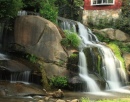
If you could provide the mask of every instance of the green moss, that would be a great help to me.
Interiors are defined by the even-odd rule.
[[[50,84],[53,89],[53,87],[56,88],[64,88],[68,85],[67,82],[68,84],[67,79],[66,77],[58,76],[53,76],[55,77],[51,77],[50,80]]]
[[[109,43],[108,46],[110,47],[117,58],[117,59],[121,61],[123,69],[124,67],[125,69],[125,63],[123,57],[121,56],[121,52],[119,48],[116,44],[112,43]]]
[[[68,31],[69,30],[64,30],[64,31],[66,38],[63,38],[61,42],[62,45],[66,47],[71,47],[78,48],[78,47],[81,42],[81,41],[78,35],[74,32]]]
[[[98,56],[98,61],[97,65],[99,74],[101,75],[100,71],[101,73],[101,56],[98,55],[97,58]]]
[[[50,86],[48,82],[46,73],[44,67],[44,62],[40,60],[38,62],[39,66],[40,64],[40,68],[42,75],[42,80],[41,80],[43,85],[43,89],[44,88],[47,90],[51,89],[50,88]]]
[[[129,98],[119,99],[105,99],[94,101],[92,101],[88,98],[86,98],[82,97],[81,100],[81,102],[129,102],[130,101]]]

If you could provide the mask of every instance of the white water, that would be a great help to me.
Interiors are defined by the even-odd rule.
[[[15,82],[20,81],[29,82],[29,79],[31,71],[25,71],[23,72],[17,72],[11,73],[11,82]]]
[[[90,77],[88,75],[87,67],[86,58],[84,52],[81,50],[79,53],[79,65],[80,73],[79,74],[82,79],[84,79],[84,80],[87,84],[86,88],[87,86],[87,91],[93,92],[97,91],[101,91],[100,90],[98,86],[94,80]],[[93,86],[93,87],[92,88],[92,86]]]
[[[103,63],[102,67],[104,75],[104,78],[108,84],[106,85],[108,85],[107,90],[108,88],[111,89],[116,89],[122,86],[122,82],[120,82],[118,74],[119,76],[120,74],[120,76],[125,83],[126,79],[125,71],[124,71],[120,62],[114,55],[112,51],[107,47],[103,45],[99,44],[96,44],[99,42],[97,38],[92,32],[91,30],[87,28],[83,25],[81,23],[77,22],[78,26],[78,28],[79,32],[78,30],[79,35],[82,40],[82,42],[80,46],[79,47],[80,52],[79,53],[79,64],[80,74],[79,72],[80,77],[84,79],[86,81],[87,85],[86,88],[87,86],[88,91],[92,92],[96,91],[100,91],[99,87],[98,86],[94,80],[90,77],[89,78],[88,72],[85,54],[84,55],[83,49],[86,47],[93,47],[93,46],[98,48],[101,56],[102,58],[102,65]],[[72,26],[69,24],[68,26],[68,23],[71,23],[67,21],[67,23],[63,23],[65,27],[63,28],[69,30],[70,28],[69,29],[67,28]],[[89,61],[89,58],[88,59]]]
[[[102,56],[103,60],[104,64],[103,62],[103,68],[106,69],[102,71],[104,71],[104,77],[108,83],[110,88],[111,89],[120,87],[121,85],[119,82],[119,80],[117,70],[115,61],[116,59],[113,54],[111,50],[108,48],[104,46],[101,46],[100,44],[100,49],[103,54]]]
[[[88,35],[90,36],[92,36],[94,35],[90,34],[92,35],[89,35],[89,31],[90,33],[93,33],[90,30],[90,28],[88,32],[87,30],[81,23],[78,23],[79,30],[79,34],[81,37],[84,43],[89,46],[94,46],[98,48],[99,48],[100,51],[102,55],[104,72],[104,77],[106,80],[109,86],[108,87],[108,88],[113,89],[121,87],[121,82],[120,82],[117,70],[120,69],[121,69],[119,74],[121,74],[121,78],[122,76],[124,80],[126,80],[126,76],[124,70],[122,70],[122,68],[121,64],[118,59],[114,56],[113,52],[107,47],[103,45],[97,44],[95,43],[99,41],[98,40],[97,38],[94,38],[96,40],[94,41],[95,40],[91,41],[90,41],[92,37],[90,37],[90,40],[88,36]],[[82,70],[83,70],[83,68],[79,69]],[[84,76],[84,74],[80,73],[81,74]],[[93,37],[97,37],[95,36]],[[80,58],[79,60],[81,60]]]

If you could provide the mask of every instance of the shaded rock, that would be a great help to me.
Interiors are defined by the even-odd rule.
[[[0,90],[0,96],[5,96],[6,94],[5,90],[1,89]]]
[[[63,90],[62,92],[60,88],[57,92],[56,90],[52,96],[55,98],[63,98],[64,96]]]
[[[63,90],[62,92],[61,89],[58,89],[58,91],[51,92],[47,92],[44,88],[43,90],[45,92],[46,96],[49,96],[45,98],[47,99],[45,100],[49,100],[50,97],[57,98],[63,98],[64,96]]]
[[[68,73],[68,69],[67,71],[66,68],[60,66],[50,63],[44,63],[44,67],[46,72],[47,77],[49,78],[54,76],[55,75],[63,76],[67,76],[69,72]]]
[[[75,76],[69,79],[69,83],[74,84],[78,83],[82,83],[83,81],[79,76]]]
[[[123,56],[125,62],[126,70],[129,80],[130,80],[130,53],[124,53]]]

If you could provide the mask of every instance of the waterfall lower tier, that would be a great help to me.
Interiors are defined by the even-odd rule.
[[[97,92],[102,91],[100,89],[94,80],[90,77],[86,75],[79,74],[79,75],[83,80],[84,78],[84,80],[86,83],[86,88],[85,86],[86,90],[85,88],[84,91],[95,92]]]
[[[84,90],[85,92],[85,90],[91,92],[100,91],[100,89],[96,83],[92,78],[88,76],[87,65],[86,61],[87,63],[86,58],[84,52],[81,50],[79,53],[79,67],[80,71],[79,76],[85,81],[87,86],[85,87],[88,88]],[[92,88],[92,86],[93,86],[93,87]]]

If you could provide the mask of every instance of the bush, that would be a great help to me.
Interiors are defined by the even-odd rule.
[[[55,76],[51,78],[50,79],[50,83],[51,87],[60,88],[65,88],[67,85],[67,79],[68,78],[59,76]]]
[[[26,57],[30,62],[35,63],[37,62],[37,57],[35,55],[31,54],[27,54]]]
[[[22,0],[0,0],[0,6],[1,4],[0,9],[0,18],[12,18],[16,17],[19,10],[23,7],[23,3]]]
[[[66,47],[72,47],[77,48],[80,44],[81,41],[79,37],[76,33],[66,30],[64,30],[64,31],[66,38],[63,38],[61,42],[62,45]]]
[[[56,6],[55,8],[55,6],[54,2],[55,4],[54,0],[50,0],[52,1],[48,0],[48,2],[42,1],[44,2],[40,3],[41,6],[40,11],[40,15],[45,18],[53,22],[54,23],[56,23],[57,16],[58,14],[58,10]]]

